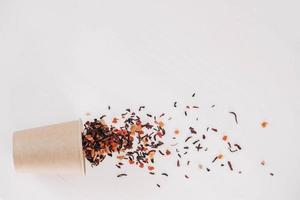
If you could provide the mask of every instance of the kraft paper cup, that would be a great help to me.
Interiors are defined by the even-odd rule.
[[[68,122],[30,129],[18,131],[13,134],[13,157],[15,170],[18,172],[39,174],[80,175],[85,175],[85,164],[82,146],[82,140],[81,136],[82,128],[82,124],[81,120],[77,120]]]

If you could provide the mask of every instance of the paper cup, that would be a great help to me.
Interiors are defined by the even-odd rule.
[[[82,128],[82,123],[80,119],[75,121],[67,122],[53,125],[18,131],[13,134],[13,157],[15,170],[18,172],[42,174],[58,174],[63,175],[67,174],[74,175],[85,175],[85,164],[82,146],[82,140],[81,136]]]

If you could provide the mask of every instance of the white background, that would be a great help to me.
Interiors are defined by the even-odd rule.
[[[299,96],[300,74],[300,54],[299,1],[276,1],[263,0],[241,1],[236,0],[220,1],[100,1],[37,1],[0,0],[0,109],[0,199],[184,199],[226,199],[230,200],[277,199],[300,200],[300,173],[299,128],[300,100]],[[161,165],[173,175],[166,179],[150,177],[142,170],[131,170],[131,175],[123,179],[116,179],[116,168],[108,161],[101,166],[92,170],[88,167],[87,177],[41,176],[14,173],[11,155],[11,139],[13,131],[38,126],[81,118],[87,111],[97,116],[107,111],[106,107],[110,104],[114,113],[122,112],[124,108],[145,104],[150,111],[157,112],[161,111],[172,112],[172,102],[176,100],[190,102],[193,91],[197,93],[195,101],[201,107],[199,114],[201,123],[212,121],[224,130],[229,132],[243,147],[243,153],[232,159],[243,171],[242,175],[224,170],[216,169],[210,173],[200,172],[195,165],[188,170],[192,177],[188,182],[170,162]],[[227,116],[229,109],[238,113],[240,122],[237,127],[233,122],[231,116]],[[265,129],[261,128],[259,123],[265,119],[271,124]],[[208,109],[211,104],[216,104],[214,114]],[[206,162],[205,158],[195,156],[193,160]],[[261,160],[266,160],[267,164],[264,168],[259,164]],[[159,190],[155,185],[158,181],[162,186]],[[273,172],[275,177],[268,176],[268,172]]]

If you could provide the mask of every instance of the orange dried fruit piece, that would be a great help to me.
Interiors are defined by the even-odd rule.
[[[166,150],[165,154],[166,152],[166,155],[170,155],[171,153],[171,151],[170,150]]]
[[[129,160],[130,165],[131,164],[132,164],[136,163],[132,160]]]
[[[140,124],[138,124],[136,130],[136,132],[138,132],[142,131],[142,125]]]
[[[117,156],[117,159],[121,160],[124,159],[124,155],[119,155],[121,156]]]
[[[218,159],[223,159],[224,156],[221,154],[219,154],[218,157]]]
[[[152,170],[156,169],[152,166],[148,166],[148,170],[152,171]]]
[[[227,141],[228,137],[227,135],[224,135],[222,138],[223,141]]]
[[[135,133],[135,132],[137,129],[137,125],[133,124],[132,126],[131,124],[130,131],[131,133]]]
[[[164,127],[164,123],[161,121],[159,121],[158,124],[159,127],[162,128]]]
[[[176,136],[177,135],[181,132],[177,129],[175,131]]]
[[[85,138],[90,141],[93,141],[94,140],[92,136],[90,135],[86,135]]]
[[[156,152],[154,151],[150,151],[152,152],[149,152],[148,156],[150,157],[148,158],[153,158]]]
[[[268,126],[268,122],[264,121],[262,123],[261,121],[261,126],[262,128],[266,128]]]

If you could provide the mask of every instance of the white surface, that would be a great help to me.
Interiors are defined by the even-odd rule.
[[[0,196],[3,200],[14,199],[184,199],[243,199],[247,200],[260,199],[300,199],[300,186],[299,116],[300,55],[299,1],[203,1],[32,1],[15,1],[1,0],[0,5],[0,85],[1,89],[0,168]],[[190,95],[197,91],[197,102],[204,111],[200,115],[205,119],[215,120],[223,130],[234,132],[234,137],[245,147],[242,156],[234,158],[243,170],[243,175],[239,175],[217,170],[209,174],[198,172],[195,166],[192,177],[188,182],[174,170],[173,164],[165,165],[173,176],[161,181],[162,188],[158,190],[154,185],[158,180],[141,171],[133,172],[125,179],[117,180],[115,169],[110,169],[110,162],[105,162],[102,166],[92,170],[88,168],[88,177],[53,177],[15,174],[11,157],[11,137],[14,130],[76,119],[83,116],[88,111],[96,115],[106,111],[106,107],[109,103],[116,113],[124,108],[144,104],[154,112],[169,111],[172,100],[191,100]],[[226,114],[227,110],[235,110],[239,115],[240,123],[237,128]],[[259,123],[263,120],[270,121],[270,126],[266,129],[260,128]],[[216,115],[204,110],[216,103]],[[262,169],[259,163],[264,158],[267,162],[266,168]],[[275,172],[274,178],[268,175],[269,170]]]

